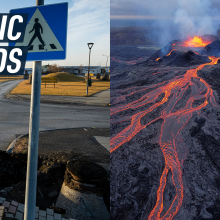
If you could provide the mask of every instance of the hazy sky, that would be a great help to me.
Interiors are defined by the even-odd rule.
[[[129,26],[129,24],[134,25],[149,26],[149,25],[153,26],[155,31],[154,35],[160,38],[158,43],[163,44],[167,44],[171,40],[177,36],[180,38],[186,38],[192,36],[198,35],[200,36],[208,34],[216,35],[216,34],[220,27],[220,0],[135,0],[137,1],[129,0],[111,0],[111,6],[110,4],[111,12],[111,26],[115,25],[120,24],[120,26]],[[131,23],[131,20],[136,21]]]
[[[162,0],[135,0],[137,1],[129,0],[111,0],[110,6],[111,8],[111,19],[156,19],[170,19],[175,17],[175,13],[179,8],[184,7],[191,14],[196,14],[200,12],[203,13],[201,9],[203,6],[216,8],[220,11],[220,1],[218,0]],[[198,7],[199,4],[202,7]]]
[[[110,0],[97,0],[93,1],[89,0],[44,0],[44,4],[54,4],[64,2],[69,2],[68,22],[67,43],[67,56],[66,60],[50,61],[46,61],[42,64],[51,64],[56,63],[62,66],[64,65],[75,66],[82,64],[84,65],[88,65],[89,55],[89,49],[86,43],[92,42],[94,43],[93,47],[91,51],[91,65],[106,65],[107,58],[101,54],[109,56],[110,54]],[[36,0],[7,0],[0,6],[0,13],[8,13],[12,9],[35,6],[36,4]],[[27,62],[25,67],[32,67],[32,62]]]

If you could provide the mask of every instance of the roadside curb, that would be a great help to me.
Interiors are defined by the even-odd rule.
[[[86,101],[71,101],[73,102],[66,101],[50,100],[46,99],[45,101],[43,98],[43,96],[41,96],[41,98],[40,103],[49,104],[54,104],[73,105],[88,106],[92,106],[105,107],[109,107],[110,105],[111,104],[107,102],[105,103],[86,103]],[[16,95],[8,93],[9,94],[5,95],[5,98],[16,101],[19,101],[30,102],[30,98],[26,97],[24,97],[21,95]]]
[[[30,133],[26,133],[28,134],[21,135],[14,140],[9,146],[6,151],[8,153],[12,153],[14,146],[18,139],[22,138],[23,137],[28,135]]]

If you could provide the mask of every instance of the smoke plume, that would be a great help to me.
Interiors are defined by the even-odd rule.
[[[178,9],[176,11],[174,15],[174,22],[177,28],[179,34],[181,38],[186,38],[190,36],[192,37],[193,36],[198,35],[200,36],[208,34],[216,35],[217,31],[219,28],[219,22],[218,18],[220,17],[220,12],[218,9],[213,7],[212,2],[207,0],[178,0],[177,5]]]

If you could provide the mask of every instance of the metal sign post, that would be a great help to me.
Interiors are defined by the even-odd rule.
[[[32,85],[31,94],[30,119],[29,126],[29,134],[28,157],[27,168],[26,183],[25,206],[24,220],[34,220],[35,218],[36,195],[37,187],[37,178],[38,156],[39,129],[40,109],[41,76],[41,71],[42,61],[47,60],[61,60],[66,59],[67,30],[68,10],[68,3],[64,2],[56,4],[44,5],[44,0],[36,0],[36,6],[9,10],[11,14],[27,13],[28,17],[23,42],[9,42],[9,46],[26,47],[28,46],[27,61],[33,61]]]
[[[39,131],[40,108],[41,77],[41,69],[42,61],[34,61],[33,64],[32,82],[31,99],[30,114],[29,133],[28,156],[27,167],[26,182],[25,205],[24,216],[24,220],[34,220],[35,218],[36,195],[37,185],[37,177],[38,157],[38,153]],[[36,5],[44,5],[44,0],[36,0]]]

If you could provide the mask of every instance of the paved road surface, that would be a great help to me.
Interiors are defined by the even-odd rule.
[[[85,127],[109,128],[109,107],[89,106],[69,105],[41,104],[40,121],[40,130],[46,130],[68,128]],[[30,106],[29,102],[18,101],[14,101],[9,99],[4,98],[13,88],[17,86],[20,81],[11,81],[0,83],[0,150],[6,150],[9,144],[14,140],[16,135],[28,133],[29,127]]]

